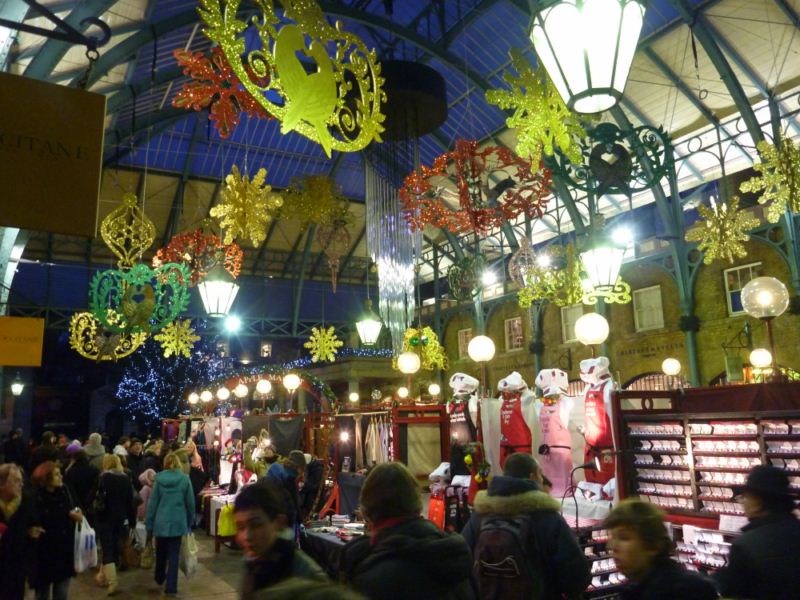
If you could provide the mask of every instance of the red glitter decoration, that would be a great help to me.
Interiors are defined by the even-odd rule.
[[[174,55],[180,66],[184,67],[183,73],[195,81],[184,83],[172,101],[172,106],[180,108],[192,108],[197,111],[204,110],[210,106],[210,118],[222,138],[227,138],[240,121],[239,114],[244,111],[251,116],[262,118],[272,118],[242,86],[219,47],[213,47],[210,58],[203,52],[193,52],[180,49],[174,50]],[[266,83],[252,75],[253,80],[262,85]]]
[[[551,187],[551,172],[540,165],[539,170],[534,173],[531,163],[519,157],[506,147],[489,146],[479,149],[477,141],[456,140],[455,150],[438,156],[430,167],[423,166],[406,177],[400,193],[404,214],[412,229],[419,230],[430,224],[457,234],[471,229],[477,233],[484,234],[521,214],[534,218],[542,216]],[[500,194],[490,188],[490,175],[500,177]],[[509,187],[503,188],[503,180],[510,177]],[[455,207],[448,203],[449,198],[458,203]]]
[[[224,245],[218,235],[207,233],[199,229],[192,231],[175,235],[165,247],[158,250],[153,258],[152,262],[154,269],[166,263],[183,263],[190,269],[191,279],[187,283],[191,288],[201,281],[212,267],[217,264],[219,252],[224,255],[223,267],[235,278],[240,274],[243,258],[243,252],[238,244]]]

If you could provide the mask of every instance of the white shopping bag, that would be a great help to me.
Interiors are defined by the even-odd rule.
[[[197,570],[198,564],[198,549],[196,541],[193,534],[189,533],[188,535],[183,536],[181,543],[179,567],[181,571],[188,577],[194,576]]]
[[[143,521],[138,521],[134,530],[134,536],[135,544],[138,549],[142,549],[146,546],[147,534],[145,524]]]
[[[75,528],[74,545],[74,568],[76,573],[80,573],[96,566],[98,562],[96,537],[95,533],[84,516],[81,522],[77,523]]]

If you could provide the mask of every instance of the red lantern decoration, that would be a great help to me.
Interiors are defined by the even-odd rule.
[[[551,172],[540,165],[538,171],[533,171],[531,163],[519,157],[506,147],[489,146],[479,149],[477,141],[457,140],[455,150],[436,157],[431,167],[423,167],[407,176],[400,191],[405,216],[412,228],[416,230],[432,225],[456,234],[470,229],[480,234],[484,234],[523,213],[531,218],[541,217],[550,190]]]
[[[224,245],[218,235],[204,232],[201,228],[193,231],[175,235],[165,247],[158,250],[152,260],[153,267],[157,268],[166,263],[184,263],[190,271],[191,277],[187,285],[193,287],[203,279],[210,269],[216,265],[219,260],[223,260],[223,267],[235,278],[240,274],[243,258],[243,251],[237,243]]]

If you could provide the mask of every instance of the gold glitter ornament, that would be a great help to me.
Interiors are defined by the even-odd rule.
[[[743,243],[749,240],[748,231],[753,229],[759,225],[761,221],[739,208],[739,197],[734,197],[726,204],[720,204],[712,203],[711,208],[701,205],[697,208],[702,218],[698,226],[686,232],[685,239],[690,242],[699,242],[698,249],[704,252],[704,264],[710,264],[716,260],[726,259],[732,264],[737,257],[742,258],[748,255]]]
[[[511,48],[510,53],[512,66],[518,75],[504,74],[503,79],[512,89],[500,89],[486,91],[486,101],[503,109],[511,109],[515,112],[505,120],[509,128],[516,129],[517,137],[516,153],[520,156],[528,158],[533,165],[538,165],[543,155],[552,156],[557,149],[564,154],[574,164],[581,163],[581,149],[575,140],[586,136],[586,132],[577,116],[569,110],[544,69],[540,65],[535,71],[519,50]]]
[[[265,168],[260,169],[251,181],[247,175],[242,176],[235,164],[225,180],[226,186],[221,193],[221,202],[210,209],[210,215],[218,219],[223,233],[223,243],[227,245],[240,238],[248,238],[255,248],[265,239],[268,225],[273,219],[277,210],[283,205],[283,199],[281,195],[272,191],[272,187],[265,182],[267,172]]]
[[[111,251],[118,259],[118,265],[120,269],[130,268],[153,243],[156,231],[155,226],[139,207],[136,195],[129,193],[124,193],[122,201],[122,205],[111,212],[102,221],[100,231],[102,238]]]
[[[313,363],[324,361],[335,362],[335,356],[341,346],[345,343],[337,338],[333,326],[326,328],[312,327],[312,333],[308,341],[303,346],[309,350]]]
[[[448,360],[444,348],[441,344],[435,331],[430,326],[425,326],[421,329],[410,327],[404,332],[403,347],[403,352],[418,352],[420,356],[420,366],[422,370],[432,371],[436,369],[445,370],[448,368]],[[397,370],[397,357],[394,357],[392,363],[393,368]]]
[[[553,245],[544,252],[536,256],[534,260],[527,264],[525,271],[525,285],[518,291],[518,303],[521,308],[530,308],[536,301],[548,301],[560,307],[570,306],[581,302],[584,298],[585,290],[583,284],[582,270],[573,245],[569,244],[565,247]]]
[[[128,356],[134,352],[144,343],[148,336],[145,332],[135,333],[117,333],[106,331],[91,312],[81,312],[73,315],[70,324],[70,335],[69,339],[70,347],[86,358],[98,361],[116,360]],[[109,318],[115,319],[113,311],[109,311]]]
[[[771,203],[767,210],[767,220],[772,223],[777,223],[786,211],[800,212],[800,147],[796,147],[790,139],[781,138],[779,148],[765,141],[759,142],[757,148],[762,158],[762,162],[753,167],[760,175],[742,183],[739,191],[746,192],[763,192],[757,201],[761,204]]]
[[[200,338],[195,332],[191,326],[191,319],[174,321],[162,329],[158,334],[154,336],[155,340],[161,343],[164,357],[167,358],[173,355],[177,356],[182,355],[189,359],[194,345]]]
[[[323,175],[312,175],[293,182],[284,194],[284,203],[281,212],[281,219],[299,220],[304,228],[313,223],[320,225],[333,223],[344,220],[348,225],[352,220],[352,216],[349,212],[349,202],[341,193],[332,179]]]
[[[236,17],[242,0],[200,0],[199,14],[205,25],[203,32],[221,48],[233,71],[246,89],[265,110],[281,122],[283,133],[293,130],[320,144],[330,158],[332,150],[349,152],[361,150],[373,140],[380,141],[384,116],[380,111],[382,102],[386,101],[380,66],[374,50],[369,50],[359,36],[343,31],[339,21],[334,28],[328,23],[319,5],[313,0],[282,0],[283,11],[279,17],[272,0],[256,0],[255,5],[262,12],[249,23]],[[245,31],[254,26],[261,42],[246,52]],[[309,74],[299,56],[316,67]]]

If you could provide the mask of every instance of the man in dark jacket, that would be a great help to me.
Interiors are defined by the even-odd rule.
[[[366,478],[361,491],[361,503],[364,516],[370,528],[370,534],[347,545],[342,551],[340,572],[350,585],[370,599],[401,598],[411,600],[473,600],[476,596],[471,579],[472,561],[468,547],[459,535],[446,533],[419,515],[422,507],[417,481],[402,463],[385,463],[375,467]]]
[[[785,600],[796,599],[800,594],[800,521],[793,516],[794,501],[790,489],[788,476],[784,470],[763,464],[754,468],[749,474],[745,485],[734,489],[750,522],[742,530],[742,535],[733,541],[727,566],[716,572],[715,578],[722,595],[726,597],[759,600]]]
[[[32,452],[30,462],[30,474],[34,471],[39,464],[48,461],[59,462],[59,452],[56,443],[56,435],[51,431],[45,431],[42,436],[42,443]]]
[[[474,499],[474,513],[462,532],[470,548],[475,552],[483,520],[489,517],[499,516],[517,518],[525,515],[529,520],[530,541],[526,549],[531,561],[531,572],[535,575],[541,573],[544,598],[578,597],[587,587],[590,581],[590,567],[571,530],[561,515],[558,502],[541,490],[542,474],[539,464],[530,454],[514,453],[505,460],[503,475],[492,477],[488,490],[479,492]]]
[[[143,449],[142,442],[136,438],[131,438],[129,447],[127,450],[128,454],[127,459],[127,466],[131,473],[132,481],[136,490],[139,491],[141,487],[139,480],[139,476],[142,474]]]
[[[17,464],[18,466],[23,467],[27,464],[25,443],[22,437],[22,430],[18,428],[10,432],[9,437],[4,446],[4,454],[5,462]]]

